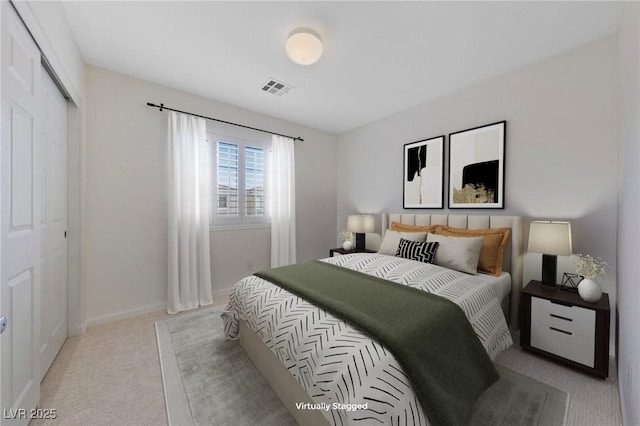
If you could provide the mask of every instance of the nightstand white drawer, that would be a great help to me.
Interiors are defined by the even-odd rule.
[[[573,306],[568,306],[554,303],[546,299],[535,297],[531,297],[531,322],[534,322],[558,329],[567,333],[580,335],[591,340],[595,340],[595,325],[596,313],[594,310]]]
[[[555,303],[549,300],[536,297],[531,297],[532,309],[532,314],[533,316],[535,311],[543,313],[552,314],[573,319],[575,321],[587,322],[591,324],[595,324],[595,311],[593,310],[575,306],[571,306]]]
[[[595,365],[595,336],[592,332],[592,338],[579,334],[573,333],[562,328],[551,326],[543,322],[534,321],[532,317],[530,342],[531,346],[587,366],[593,368]]]

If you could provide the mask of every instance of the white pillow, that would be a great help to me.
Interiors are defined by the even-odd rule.
[[[427,234],[426,232],[402,232],[387,230],[385,233],[384,238],[380,247],[378,253],[393,256],[395,256],[402,237],[406,240],[424,242]]]
[[[443,267],[475,275],[477,274],[477,267],[484,237],[455,237],[440,235],[429,233],[426,240],[428,242],[438,242],[439,244],[435,259],[436,264]]]

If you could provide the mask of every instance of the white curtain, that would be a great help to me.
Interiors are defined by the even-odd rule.
[[[277,267],[296,263],[296,248],[295,191],[295,180],[294,139],[273,135],[272,139],[271,184],[271,267]]]
[[[168,301],[167,312],[172,314],[212,303],[209,238],[209,168],[210,161],[207,155],[208,151],[206,143],[206,125],[203,119],[170,111],[168,129]]]

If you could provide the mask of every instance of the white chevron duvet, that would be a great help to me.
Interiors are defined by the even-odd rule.
[[[394,357],[380,345],[354,327],[281,288],[254,275],[243,279],[234,286],[229,303],[222,315],[227,339],[237,339],[239,331],[239,321],[244,320],[278,358],[317,404],[301,409],[320,409],[331,425],[429,425],[428,421],[405,375]],[[494,292],[486,283],[491,277],[483,275],[474,276],[433,265],[379,254],[354,254],[324,259],[327,262],[430,292],[451,300],[462,308],[491,359],[512,344],[511,336],[499,302]]]

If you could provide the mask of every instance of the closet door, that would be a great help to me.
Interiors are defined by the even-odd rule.
[[[40,375],[41,380],[48,370],[67,337],[67,158],[67,102],[47,72],[43,71],[41,93],[42,104],[40,137],[38,143],[38,166],[43,176],[41,224],[43,237],[42,250],[41,320]]]
[[[0,189],[0,313],[8,319],[8,327],[0,337],[0,406],[2,410],[2,425],[27,424],[29,409],[35,408],[39,401],[40,393],[40,298],[40,270],[42,233],[41,229],[40,206],[41,196],[39,190],[41,185],[36,156],[40,107],[40,52],[8,1],[1,1],[1,78]]]

